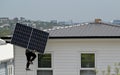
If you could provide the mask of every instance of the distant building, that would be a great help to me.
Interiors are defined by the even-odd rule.
[[[51,20],[51,23],[53,23],[57,24],[57,20]]]
[[[116,24],[120,25],[120,20],[113,20],[112,23],[115,24]]]
[[[9,18],[7,17],[4,17],[0,18],[0,23],[9,23]]]
[[[20,17],[21,22],[22,21],[23,21],[27,20],[23,17]]]
[[[73,24],[72,20],[68,21],[62,21],[58,22],[58,24],[63,25],[73,25]]]
[[[0,45],[4,45],[6,42],[4,40],[0,39]]]
[[[19,20],[17,17],[12,20],[17,23]]]
[[[36,24],[32,24],[32,27],[35,28],[36,28]]]

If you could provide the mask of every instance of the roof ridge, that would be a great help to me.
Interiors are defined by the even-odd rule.
[[[88,25],[90,23],[87,22],[85,23],[80,23],[75,25],[63,26],[58,27],[49,29],[45,29],[42,31],[49,31],[62,29],[70,28],[79,26]]]
[[[102,24],[110,26],[119,27],[120,27],[120,25],[109,23],[102,22],[100,23],[91,22],[90,24]]]
[[[93,24],[101,24],[111,26],[116,27],[120,27],[120,25],[108,23],[102,22],[98,23],[92,22],[83,22],[85,23],[81,23],[74,25],[64,26],[60,26],[55,28],[47,29],[42,30],[48,32],[50,31],[62,29],[65,29],[74,27],[86,25]]]

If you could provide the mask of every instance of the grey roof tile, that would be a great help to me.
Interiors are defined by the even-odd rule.
[[[116,25],[109,24],[103,23],[95,24],[97,23],[89,23],[85,24],[83,26],[83,24],[71,26],[63,27],[52,30],[46,31],[49,32],[51,38],[52,37],[65,37],[69,36],[67,37],[74,36],[120,36],[120,26]]]

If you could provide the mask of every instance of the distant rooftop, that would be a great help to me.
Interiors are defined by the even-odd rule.
[[[4,45],[6,43],[5,40],[0,39],[0,45]]]

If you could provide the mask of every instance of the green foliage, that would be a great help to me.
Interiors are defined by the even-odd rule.
[[[0,28],[0,37],[7,36],[7,35],[11,35],[11,31],[10,28]]]
[[[44,29],[50,29],[54,27],[55,26],[63,26],[57,23],[48,22],[42,21],[36,21],[26,20],[22,22],[19,23],[25,24],[28,23],[30,25],[35,24],[37,29],[43,28]],[[7,23],[0,23],[0,27],[1,26],[5,24],[9,24],[11,26],[7,27],[0,28],[0,37],[4,36],[11,35],[15,27],[15,24],[18,22],[11,20],[10,19],[9,23],[5,22]]]
[[[108,65],[106,70],[102,70],[101,73],[102,71],[102,75],[120,75],[120,63],[115,63],[113,68],[110,67],[112,66]],[[115,74],[111,74],[111,70],[112,68],[114,70]],[[96,69],[95,68],[96,74],[97,75],[98,74],[98,70]]]
[[[110,65],[108,65],[107,70],[107,75],[110,75],[111,69]]]
[[[36,21],[35,23],[37,26],[37,28],[42,27],[44,28],[42,29],[46,29],[53,28],[53,26],[60,26],[60,25],[56,23],[46,22],[41,21],[43,22]]]

